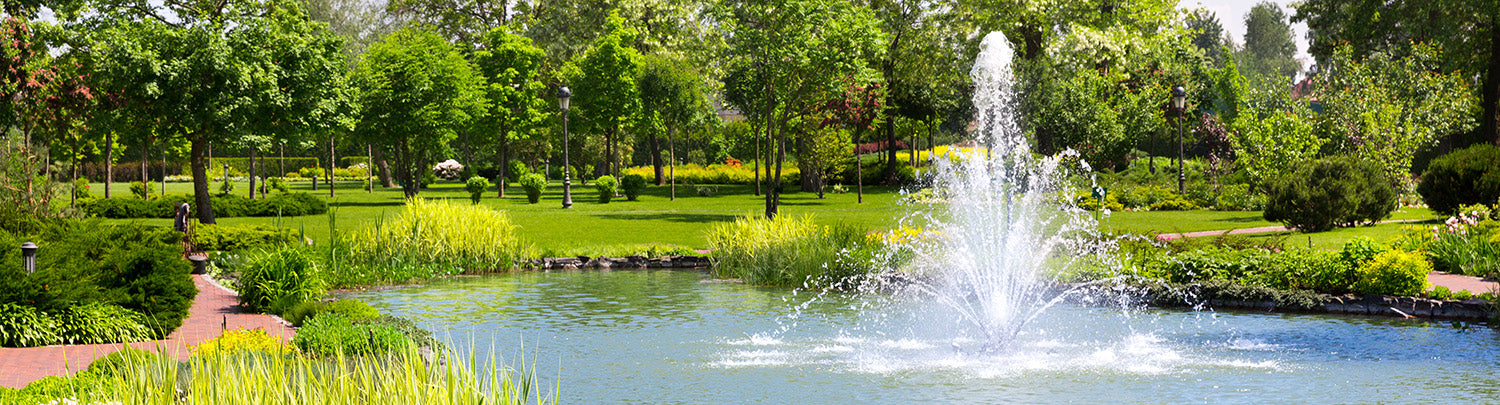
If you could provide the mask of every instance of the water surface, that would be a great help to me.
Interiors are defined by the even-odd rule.
[[[679,271],[579,271],[504,275],[443,280],[419,287],[348,294],[390,314],[411,317],[465,351],[473,341],[476,350],[511,357],[523,350],[539,371],[544,386],[560,383],[563,402],[689,403],[1116,402],[1492,402],[1500,400],[1500,334],[1484,323],[1456,329],[1452,324],[1360,317],[1163,310],[1122,311],[1100,308],[1056,306],[1030,324],[1011,348],[991,354],[974,352],[976,334],[935,306],[856,295],[822,295],[712,281],[703,272]]]

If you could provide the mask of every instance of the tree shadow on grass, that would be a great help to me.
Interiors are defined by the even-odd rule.
[[[330,202],[328,205],[341,208],[346,207],[396,207],[403,206],[406,202],[397,200],[399,201],[377,202]]]
[[[606,219],[641,220],[699,223],[730,222],[739,216],[736,215],[724,214],[668,213],[622,213],[618,214],[602,213],[590,215],[597,218]]]
[[[1213,219],[1214,222],[1227,222],[1242,223],[1259,222],[1264,221],[1264,217],[1262,215],[1248,214],[1244,216],[1229,217]]]

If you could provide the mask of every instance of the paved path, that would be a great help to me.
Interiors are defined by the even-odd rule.
[[[1217,230],[1179,233],[1163,234],[1157,235],[1157,239],[1162,241],[1171,240],[1187,237],[1196,237],[1217,236],[1225,234],[1234,235],[1264,233],[1290,231],[1294,230],[1284,226],[1267,226],[1265,227],[1245,228],[1229,230]],[[1426,219],[1405,219],[1403,220],[1390,220],[1377,222],[1378,224],[1420,222],[1428,220]]]
[[[1484,279],[1477,277],[1452,274],[1440,272],[1433,272],[1428,275],[1429,282],[1435,286],[1441,286],[1446,287],[1452,292],[1456,293],[1462,290],[1466,290],[1474,294],[1493,292],[1500,292],[1500,284],[1493,280]]]
[[[289,339],[294,335],[294,330],[271,315],[246,313],[237,306],[237,294],[200,275],[192,275],[199,292],[183,325],[164,340],[130,343],[130,347],[148,350],[160,349],[185,360],[192,346],[220,335],[224,328],[231,330],[263,328],[271,335]],[[109,344],[35,347],[29,348],[0,348],[0,386],[18,388],[46,376],[71,374],[86,367],[96,359],[121,349],[123,344]]]

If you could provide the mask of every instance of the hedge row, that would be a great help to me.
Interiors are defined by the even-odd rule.
[[[212,196],[211,201],[215,217],[276,216],[297,216],[322,214],[327,212],[327,205],[324,200],[307,193],[294,193],[278,194],[265,199],[253,200],[233,194]],[[191,205],[195,203],[191,195],[169,195],[147,200],[134,198],[84,199],[79,202],[80,209],[89,216],[109,218],[171,218],[175,212],[175,208],[185,203]]]

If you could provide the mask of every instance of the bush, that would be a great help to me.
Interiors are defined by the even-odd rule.
[[[286,247],[257,256],[243,271],[235,284],[238,291],[240,304],[252,312],[280,313],[300,303],[313,300],[323,294],[325,285],[318,267],[304,250],[298,247]]]
[[[1373,259],[1358,268],[1358,276],[1353,288],[1356,292],[1367,294],[1377,294],[1411,296],[1420,296],[1428,287],[1427,276],[1432,266],[1418,254],[1397,250],[1390,250],[1378,255]]]
[[[1344,244],[1339,254],[1341,259],[1348,268],[1353,269],[1359,268],[1381,254],[1389,250],[1389,247],[1375,242],[1371,238],[1362,236],[1351,239]]]
[[[327,212],[327,203],[322,199],[306,192],[278,194],[261,200],[252,200],[242,196],[231,194],[212,195],[211,202],[216,217],[220,218],[254,216],[264,217],[273,216],[298,216],[322,214]],[[175,207],[183,203],[194,204],[190,195],[172,195],[151,200],[125,199],[118,198],[81,200],[78,207],[89,216],[107,218],[171,218],[175,211]]]
[[[604,175],[595,180],[595,187],[599,194],[599,203],[609,203],[617,191],[617,181],[612,175]]]
[[[629,201],[636,201],[641,192],[647,187],[647,180],[643,176],[635,174],[629,174],[622,177],[621,189]]]
[[[244,330],[226,330],[220,336],[204,341],[191,350],[195,355],[209,357],[249,353],[276,354],[288,353],[292,350],[281,338],[269,335],[263,328]]]
[[[137,198],[143,200],[151,199],[152,191],[150,183],[137,182],[131,182],[129,189],[131,194]]]
[[[692,184],[738,184],[749,185],[753,184],[755,179],[754,166],[749,164],[739,165],[731,165],[717,164],[709,165],[688,164],[675,166],[674,176],[677,183]],[[800,184],[800,172],[796,165],[790,165],[783,168],[783,182],[789,184]],[[622,171],[623,175],[634,174],[649,178],[654,177],[654,168],[649,166],[627,168]],[[867,184],[871,183],[883,168],[883,164],[870,167],[877,173],[868,174],[865,178]],[[852,172],[844,182],[852,183],[854,179]],[[761,176],[763,181],[765,167],[761,166]],[[573,172],[576,173],[589,173],[589,171]]]
[[[83,199],[88,198],[92,198],[92,196],[88,179],[84,178],[79,178],[74,183],[74,191],[76,198]]]
[[[61,340],[56,319],[34,308],[7,302],[0,302],[0,345],[7,347],[27,347],[51,345]]]
[[[508,163],[507,178],[508,182],[517,182],[525,176],[531,174],[531,170],[522,162],[518,160],[512,160]]]
[[[400,271],[411,266],[433,265],[455,266],[470,271],[486,271],[507,270],[529,250],[520,240],[518,231],[505,213],[476,205],[451,205],[446,202],[421,199],[408,200],[403,212],[393,219],[354,231],[346,235],[349,262],[357,264],[367,264],[377,267],[382,271]]]
[[[1500,147],[1489,144],[1482,144],[1456,151],[1433,160],[1421,177],[1417,190],[1431,209],[1450,215],[1456,215],[1461,206],[1469,204],[1493,204],[1500,200]]]
[[[320,167],[304,167],[298,169],[297,173],[297,177],[306,178],[325,178],[325,170]]]
[[[1179,199],[1160,201],[1151,205],[1150,208],[1153,211],[1176,211],[1193,210],[1198,208],[1198,205],[1191,201]]]
[[[144,323],[154,332],[154,337],[164,337],[181,326],[182,320],[186,318],[198,291],[191,277],[191,265],[186,261],[181,259],[180,246],[158,242],[149,244],[140,243],[115,249],[108,253],[99,264],[99,286],[105,290],[104,301],[118,304],[125,308],[144,314],[147,318]],[[142,240],[120,234],[124,240]],[[167,230],[167,235],[175,237],[175,232]]]
[[[60,343],[75,344],[94,344],[120,342],[128,342],[148,340],[153,334],[144,324],[144,320],[141,314],[116,305],[97,302],[93,302],[69,308],[56,316]]]
[[[1249,190],[1249,186],[1245,184],[1229,184],[1221,187],[1220,192],[1216,200],[1215,209],[1223,211],[1254,211],[1263,210],[1267,202],[1265,194],[1253,193]]]
[[[543,175],[536,173],[532,173],[520,177],[520,184],[525,192],[530,203],[534,204],[539,202],[542,192],[546,186],[546,180]]]
[[[382,325],[356,324],[346,316],[338,313],[326,312],[312,317],[298,332],[293,341],[297,348],[309,354],[324,355],[349,355],[383,353],[409,346],[413,343],[401,332],[388,326]]]
[[[491,184],[488,179],[478,176],[473,176],[465,181],[465,190],[469,192],[472,204],[478,204],[481,200],[483,194]]]
[[[278,177],[266,178],[267,184],[274,190],[280,193],[286,194],[290,192],[290,188],[289,184],[285,179]]]
[[[352,299],[329,302],[317,301],[304,302],[291,307],[282,315],[286,320],[294,325],[299,327],[303,325],[304,321],[322,313],[336,313],[344,315],[352,321],[358,322],[373,319],[381,315],[376,309],[361,301]]]
[[[1395,193],[1377,165],[1347,156],[1320,160],[1303,165],[1271,186],[1268,203],[1263,218],[1306,232],[1326,231],[1336,226],[1350,226],[1362,222],[1373,222],[1385,218],[1395,207]]]
[[[716,276],[739,278],[751,285],[801,286],[806,285],[831,285],[851,276],[871,270],[860,266],[860,261],[838,259],[865,249],[868,244],[863,231],[849,226],[830,227],[815,224],[810,216],[797,217],[780,215],[774,219],[746,216],[729,223],[716,225],[709,233],[709,244],[714,253],[715,265],[712,270]]]
[[[205,251],[229,251],[270,248],[294,242],[298,240],[296,233],[291,229],[262,225],[200,225],[192,228],[191,243],[198,249]]]

